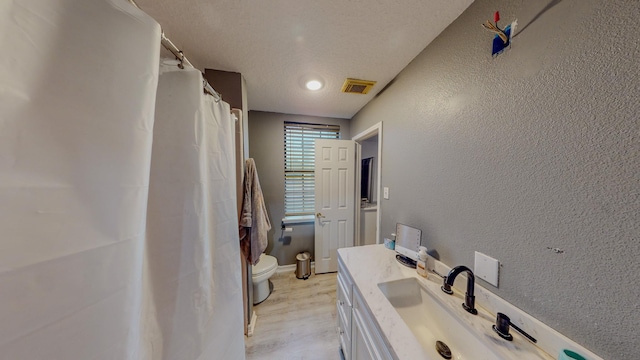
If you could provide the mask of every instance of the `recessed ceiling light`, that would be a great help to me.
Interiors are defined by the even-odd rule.
[[[307,81],[305,85],[307,89],[314,91],[318,90],[322,88],[322,84],[320,81],[316,80],[309,80],[311,81]]]

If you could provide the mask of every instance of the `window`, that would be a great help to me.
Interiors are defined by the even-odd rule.
[[[285,217],[308,215],[314,215],[315,178],[314,177],[315,154],[314,143],[315,139],[340,139],[340,127],[336,125],[328,125],[284,122],[285,193]]]

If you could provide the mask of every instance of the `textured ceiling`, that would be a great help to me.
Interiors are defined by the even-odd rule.
[[[472,0],[413,0],[393,1],[371,0],[328,0],[316,1],[294,0],[181,0],[135,0],[140,7],[159,22],[165,33],[185,54],[195,67],[240,72],[246,80],[249,110],[253,110],[344,118],[350,118],[368,102],[441,32],[471,4]],[[339,91],[346,77],[378,81],[367,95],[344,94]],[[314,92],[304,89],[303,82],[310,76],[320,77],[325,83],[321,90]]]

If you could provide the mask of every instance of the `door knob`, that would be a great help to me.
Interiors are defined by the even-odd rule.
[[[324,214],[323,216],[319,211],[316,215],[316,216],[318,219],[323,218],[325,218]]]

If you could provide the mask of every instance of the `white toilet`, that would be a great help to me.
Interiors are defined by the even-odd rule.
[[[272,289],[269,279],[276,271],[278,266],[277,259],[274,257],[263,253],[260,256],[259,262],[255,265],[252,266],[253,299],[254,306],[264,301],[270,294]]]

